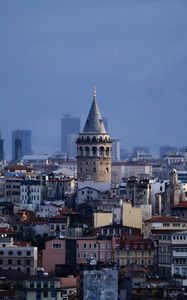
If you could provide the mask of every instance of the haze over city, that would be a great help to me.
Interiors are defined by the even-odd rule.
[[[11,132],[18,128],[32,130],[33,141],[32,146],[34,152],[52,152],[60,149],[60,121],[64,114],[68,113],[81,118],[83,127],[91,104],[93,86],[97,85],[97,99],[103,116],[108,118],[110,134],[114,138],[120,138],[123,147],[129,150],[136,145],[144,145],[150,147],[151,151],[157,152],[160,145],[168,144],[182,146],[186,144],[185,136],[186,132],[184,121],[186,117],[187,38],[186,34],[187,22],[186,14],[187,8],[187,0],[175,1],[101,1],[22,1],[0,1],[0,106],[1,110],[0,127],[2,136],[5,140],[6,156],[10,156],[11,140]]]

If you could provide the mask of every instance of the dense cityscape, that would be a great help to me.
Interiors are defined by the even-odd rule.
[[[0,173],[0,299],[59,299],[63,300],[74,299],[106,299],[110,300],[125,299],[185,299],[187,292],[187,147],[178,148],[170,146],[160,147],[160,158],[154,158],[147,147],[136,146],[130,154],[120,148],[120,139],[112,139],[107,129],[108,120],[102,117],[96,97],[96,88],[94,88],[91,106],[83,130],[80,129],[80,119],[66,114],[61,120],[61,151],[48,155],[32,153],[32,145],[31,130],[16,130],[12,132],[12,157],[10,161],[4,159],[4,141],[1,135],[0,146],[1,164]]]
[[[0,300],[187,300],[187,141],[186,136],[187,54],[187,0],[134,0],[96,0],[92,1],[36,0],[0,0]]]

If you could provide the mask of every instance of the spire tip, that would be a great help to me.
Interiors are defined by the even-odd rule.
[[[94,86],[93,91],[93,98],[96,98],[96,86]]]

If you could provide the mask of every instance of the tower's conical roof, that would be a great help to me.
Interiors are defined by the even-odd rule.
[[[83,130],[83,133],[106,133],[106,131],[101,115],[96,99],[96,90],[94,87],[93,96],[93,100],[88,117]]]

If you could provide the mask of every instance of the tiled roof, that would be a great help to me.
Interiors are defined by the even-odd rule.
[[[172,207],[173,209],[178,208],[187,208],[187,201],[183,201],[179,203]]]
[[[174,222],[172,223],[177,222],[187,222],[187,219],[182,218],[184,219],[174,216],[162,216],[158,215],[160,216],[154,216],[150,219],[145,221],[145,223],[158,222],[171,222],[169,223]]]

